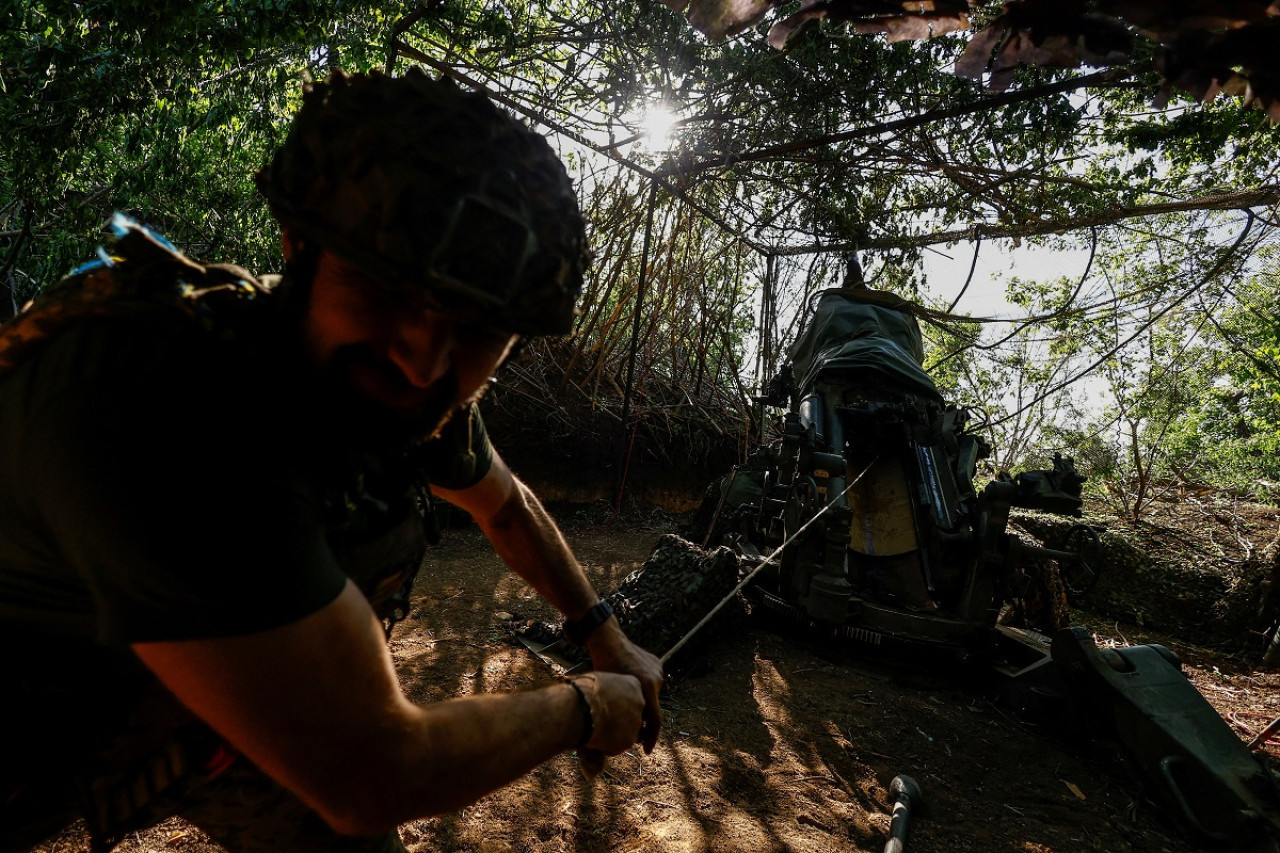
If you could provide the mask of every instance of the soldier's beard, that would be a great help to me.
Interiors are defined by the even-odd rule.
[[[396,367],[357,345],[338,348],[320,371],[322,391],[329,402],[334,424],[340,433],[364,446],[398,449],[435,436],[454,415],[482,397],[487,385],[466,394],[459,389],[457,377],[451,370],[426,390],[408,385]]]
[[[319,425],[340,440],[371,449],[398,449],[435,436],[454,415],[466,409],[486,393],[488,384],[468,393],[459,388],[457,375],[451,371],[426,390],[411,386],[396,366],[359,343],[340,346],[322,363],[316,362],[316,348],[307,328],[311,285],[318,253],[312,250],[287,263],[283,282],[278,286],[276,299],[283,325],[292,333],[273,339],[287,354],[285,361],[292,364],[296,356],[310,354],[307,374],[316,380],[315,388],[324,424]]]

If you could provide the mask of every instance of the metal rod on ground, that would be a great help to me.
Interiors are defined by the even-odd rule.
[[[912,811],[922,799],[921,791],[917,783],[908,775],[897,775],[891,782],[890,791],[893,802],[893,810],[890,829],[890,836],[883,853],[903,853],[906,838],[909,831],[910,821]]]
[[[666,652],[660,659],[663,666],[732,599],[766,567],[775,562],[779,555],[809,527],[826,513],[835,503],[846,495],[869,471],[878,460],[878,455],[850,482],[843,491],[828,503],[784,541],[766,558],[734,587],[718,604]],[[578,752],[579,763],[581,771],[586,778],[592,779],[604,770],[605,755],[597,750],[583,749]]]

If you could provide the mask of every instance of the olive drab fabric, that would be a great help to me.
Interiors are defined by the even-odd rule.
[[[921,333],[908,301],[892,295],[860,288],[826,290],[820,296],[812,318],[789,353],[799,389],[809,389],[820,373],[831,372],[857,376],[862,382],[878,380],[882,386],[941,403],[941,398],[933,381],[923,369],[923,342]]]

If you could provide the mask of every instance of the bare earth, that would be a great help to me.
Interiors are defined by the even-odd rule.
[[[1050,853],[1192,850],[1144,795],[1111,746],[1072,747],[1013,719],[949,664],[929,668],[837,652],[738,616],[711,635],[664,695],[665,729],[657,750],[647,757],[637,750],[611,760],[603,777],[586,782],[569,753],[458,814],[409,824],[401,830],[410,851],[806,851],[882,851],[890,823],[887,789],[895,774],[910,774],[922,788],[927,805],[914,821],[907,849],[913,853]],[[414,614],[394,634],[392,647],[407,694],[421,702],[537,684],[553,675],[547,666],[508,640],[499,613],[550,619],[552,611],[504,569],[475,528],[449,532],[417,583]],[[1183,655],[1189,677],[1245,738],[1280,714],[1280,676],[1251,670],[1232,659],[1119,624],[1099,625],[1076,613],[1106,643],[1161,641]],[[648,556],[662,529],[575,529],[570,519],[569,538],[601,591],[611,589]],[[176,820],[126,840],[120,851],[216,851],[198,830]],[[87,851],[84,833],[75,828],[37,849],[42,853]]]

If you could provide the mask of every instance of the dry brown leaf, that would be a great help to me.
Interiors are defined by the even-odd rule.
[[[1280,73],[1272,70],[1274,47],[1280,43],[1280,0],[1096,0],[1005,0],[1000,15],[974,36],[954,68],[957,75],[977,80],[989,73],[987,88],[1000,91],[1011,86],[1017,68],[1030,65],[1067,68],[1120,66],[1134,60],[1134,28],[1157,42],[1156,63],[1165,80],[1154,101],[1165,106],[1174,87],[1205,101],[1223,94],[1238,96],[1274,117],[1280,97]],[[804,0],[796,13],[776,23],[768,33],[768,43],[779,50],[810,25],[823,19],[850,22],[855,33],[884,34],[890,42],[923,39],[968,28],[969,0]],[[692,24],[713,39],[732,35],[758,23],[779,0],[662,0],[670,8],[684,11]]]
[[[768,43],[776,49],[782,49],[786,43],[811,22],[815,22],[826,17],[826,9],[819,9],[803,10],[775,24],[770,30],[768,36]]]
[[[717,40],[740,33],[758,23],[775,4],[774,0],[693,0],[687,3],[683,0],[663,0],[668,6],[679,11],[687,5],[686,17],[690,24],[710,38]]]

